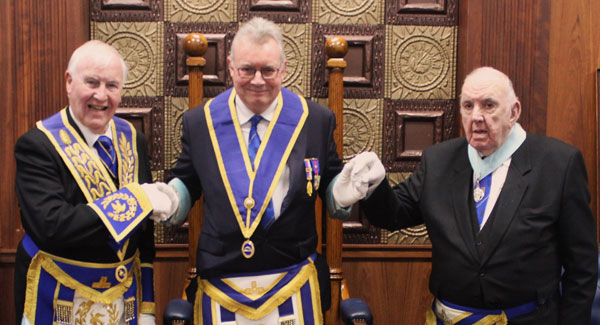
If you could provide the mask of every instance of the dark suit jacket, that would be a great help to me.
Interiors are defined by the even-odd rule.
[[[18,139],[15,146],[16,170],[16,192],[20,206],[22,224],[26,232],[41,250],[62,257],[75,260],[89,262],[110,263],[119,261],[116,252],[108,245],[112,237],[94,210],[87,205],[87,200],[67,167],[46,135],[35,127],[23,135]],[[141,263],[152,263],[154,256],[154,229],[152,220],[145,220],[131,236],[125,259],[131,257],[139,247]],[[26,272],[31,260],[20,243],[17,251],[15,277],[15,302],[18,320],[22,317],[25,291]],[[139,168],[139,183],[152,182],[146,150],[146,142],[143,135],[137,132],[137,148]],[[83,136],[68,113],[70,123],[83,138]]]
[[[472,172],[467,153],[467,142],[464,137],[448,141],[425,150],[419,167],[408,180],[391,189],[385,180],[368,199],[360,204],[374,225],[390,229],[398,229],[425,223],[432,245],[432,273],[430,279],[430,289],[434,296],[465,306],[484,308],[507,308],[535,300],[542,304],[549,299],[558,299],[559,306],[548,320],[562,324],[589,324],[591,303],[594,296],[597,277],[597,260],[596,227],[589,207],[590,197],[587,186],[587,176],[583,159],[579,150],[554,139],[527,134],[526,140],[513,155],[506,181],[488,222],[479,233],[472,196]],[[559,299],[559,282],[562,286],[562,295]],[[565,269],[561,284],[561,267]]]
[[[199,107],[186,112],[183,117],[182,151],[176,166],[172,171],[172,176],[178,178],[186,185],[193,201],[204,195],[204,217],[198,244],[197,261],[198,272],[203,277],[215,276],[243,272],[253,272],[284,267],[303,261],[311,254],[315,252],[317,241],[315,222],[315,192],[309,197],[306,188],[307,183],[304,164],[304,158],[318,158],[322,177],[318,193],[323,197],[331,180],[341,170],[341,161],[338,157],[334,140],[335,118],[332,112],[313,102],[308,101],[309,115],[286,163],[290,170],[290,188],[282,203],[281,214],[267,232],[259,226],[250,239],[255,243],[255,255],[249,259],[242,256],[241,249],[244,239],[227,196],[226,190],[222,181],[207,126],[203,107]]]

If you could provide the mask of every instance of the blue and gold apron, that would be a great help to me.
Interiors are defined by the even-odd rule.
[[[98,215],[112,236],[111,245],[115,250],[120,262],[116,263],[94,263],[75,261],[59,257],[40,250],[27,234],[23,240],[23,244],[32,261],[28,269],[25,308],[25,314],[31,324],[70,324],[73,320],[73,299],[76,290],[78,295],[95,303],[109,304],[119,297],[123,297],[125,303],[124,310],[125,321],[132,325],[137,324],[137,313],[154,313],[153,280],[152,264],[140,264],[138,251],[131,259],[123,260],[129,242],[128,237],[152,211],[152,206],[138,183],[138,160],[136,147],[136,131],[129,122],[116,117],[110,121],[118,166],[118,177],[121,188],[117,189],[106,167],[69,122],[66,108],[35,125],[44,132],[68,168],[87,200],[89,205]]]
[[[254,273],[246,273],[198,280],[198,288],[195,301],[194,324],[205,325],[219,325],[236,324],[236,313],[250,320],[256,320],[263,319],[277,308],[278,314],[277,324],[286,325],[319,325],[323,323],[317,274],[313,255],[303,262],[284,268]]]

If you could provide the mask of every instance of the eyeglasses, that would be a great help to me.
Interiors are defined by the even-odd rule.
[[[241,79],[253,79],[256,73],[256,71],[260,71],[262,78],[266,80],[274,79],[275,78],[277,73],[280,69],[278,68],[276,69],[272,67],[265,67],[258,69],[255,68],[251,66],[246,66],[238,68],[237,69],[238,73]]]

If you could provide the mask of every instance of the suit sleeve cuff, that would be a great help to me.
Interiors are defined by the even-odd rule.
[[[339,175],[336,175],[330,183],[327,188],[326,195],[326,206],[330,216],[333,218],[341,220],[345,220],[349,219],[352,208],[352,206],[346,207],[341,207],[335,200],[333,193],[333,186],[337,180]]]
[[[178,178],[174,178],[167,184],[174,187],[179,197],[179,207],[177,211],[166,222],[167,225],[177,226],[183,224],[186,220],[188,215],[191,208],[191,197],[189,192],[185,184]]]

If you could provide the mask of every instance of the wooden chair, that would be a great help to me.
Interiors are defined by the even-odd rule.
[[[349,325],[372,324],[372,316],[368,306],[361,298],[350,298],[342,273],[342,221],[326,217],[326,224],[325,245],[319,245],[317,251],[325,256],[330,268],[331,280],[331,306],[324,316],[325,325],[335,325],[344,323]],[[337,122],[337,127],[334,134],[339,157],[343,157],[343,71],[346,66],[346,62],[343,58],[347,52],[348,48],[347,42],[341,37],[331,37],[326,42],[325,49],[328,56],[327,67],[329,71],[329,82],[328,107],[334,112]],[[205,37],[197,33],[192,33],[185,38],[185,49],[188,56],[187,62],[189,77],[189,108],[196,107],[202,103],[203,97],[203,74],[202,70],[206,62],[202,56],[206,51],[208,43]],[[196,253],[198,236],[202,222],[202,215],[201,204],[196,204],[192,210],[188,219],[189,231],[189,275],[188,282],[196,276]],[[191,324],[192,305],[183,299],[173,299],[168,305],[164,314],[164,324]],[[319,243],[323,243],[323,216],[326,212],[319,198],[316,205],[316,221]]]

